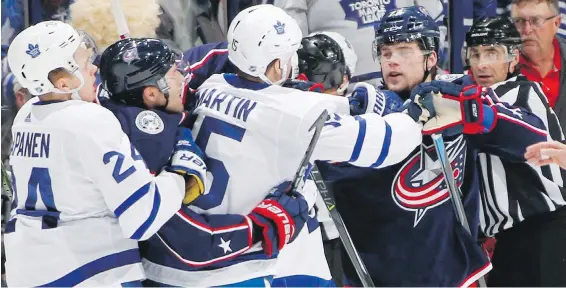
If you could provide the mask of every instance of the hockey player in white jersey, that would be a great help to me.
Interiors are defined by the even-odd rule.
[[[304,228],[293,243],[289,244],[280,254],[277,264],[277,272],[272,283],[273,287],[306,287],[341,286],[343,273],[339,256],[340,250],[340,241],[337,230],[327,208],[315,185],[312,181],[307,181],[305,185],[305,193],[313,193],[318,196],[316,203],[316,217],[320,224],[320,228],[311,224]],[[308,85],[322,85],[325,94],[343,96],[352,72],[355,71],[355,62],[356,56],[350,46],[342,35],[332,32],[320,32],[304,37],[301,42],[301,48],[297,51],[299,67],[298,73],[306,76],[310,82],[303,82],[301,86],[297,85],[296,87],[309,91]]]
[[[16,116],[12,130],[13,138],[10,161],[12,173],[12,183],[15,196],[10,219],[5,232],[7,283],[12,286],[105,286],[137,283],[145,277],[139,254],[137,241],[146,239],[155,233],[180,207],[186,192],[186,180],[197,176],[201,182],[207,169],[201,160],[193,162],[185,160],[194,154],[188,147],[192,137],[180,137],[170,165],[156,177],[152,176],[122,130],[119,123],[109,110],[92,103],[95,96],[94,81],[97,68],[92,63],[96,50],[90,38],[64,22],[46,21],[30,27],[20,33],[11,44],[8,54],[9,65],[19,83],[37,97],[26,103]]]
[[[406,157],[421,141],[421,125],[405,114],[399,113],[383,117],[373,114],[351,117],[347,99],[285,88],[280,86],[289,76],[291,69],[291,59],[299,47],[302,37],[301,31],[295,21],[282,10],[271,5],[257,5],[240,12],[232,22],[228,32],[228,52],[230,61],[240,70],[237,74],[218,74],[211,77],[200,86],[197,92],[196,121],[192,131],[197,143],[204,150],[208,158],[207,165],[213,179],[208,193],[196,199],[193,204],[210,213],[249,213],[265,196],[270,187],[292,178],[299,165],[313,134],[309,129],[324,109],[330,112],[330,117],[323,129],[313,154],[313,159],[344,161],[360,166],[379,168],[397,163]],[[276,252],[272,246],[264,242],[263,247],[255,247],[234,260],[234,265],[218,269],[210,268],[196,272],[167,270],[168,276],[185,280],[185,286],[215,286],[227,284],[221,281],[228,278],[233,281],[267,277],[275,274]]]

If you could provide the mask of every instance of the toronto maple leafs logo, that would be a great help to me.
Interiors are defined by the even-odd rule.
[[[278,35],[284,34],[285,32],[285,24],[280,22],[281,21],[277,21],[277,22],[274,26],[275,29]]]
[[[30,43],[29,45],[28,43],[28,50],[25,52],[33,58],[35,58],[39,56],[41,54],[39,49],[39,45],[37,44],[34,45]]]
[[[345,13],[345,19],[357,22],[358,26],[358,29],[365,27],[369,27],[373,26],[378,25],[381,18],[385,15],[386,11],[394,8],[394,5],[391,0],[374,0],[370,1],[364,0],[341,0],[340,3]]]
[[[438,206],[447,201],[450,197],[447,185],[442,172],[441,164],[433,145],[427,146],[421,144],[421,151],[410,158],[397,174],[392,187],[392,196],[396,204],[401,208],[415,213],[414,228],[422,220],[428,210]],[[453,170],[456,187],[460,188],[464,179],[464,172],[466,156],[466,142],[461,134],[458,138],[447,144],[446,151]]]

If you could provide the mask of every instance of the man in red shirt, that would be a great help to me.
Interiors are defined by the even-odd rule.
[[[566,92],[566,88],[561,88],[565,82],[565,72],[560,69],[566,66],[566,40],[556,36],[561,22],[558,0],[513,0],[511,10],[511,17],[521,35],[523,42],[523,47],[522,54],[520,58],[521,72],[530,80],[539,83],[548,99],[550,104],[558,114],[561,122],[566,125]]]

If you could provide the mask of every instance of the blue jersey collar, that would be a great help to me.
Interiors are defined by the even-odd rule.
[[[248,80],[235,74],[223,74],[223,76],[227,83],[236,88],[240,88],[252,90],[261,90],[270,86],[270,84],[257,82]]]

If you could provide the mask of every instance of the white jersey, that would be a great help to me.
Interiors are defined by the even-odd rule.
[[[324,251],[323,240],[320,227],[313,229],[309,227],[311,223],[307,223],[303,228],[293,242],[286,245],[281,251],[278,257],[274,279],[292,277],[290,276],[301,277],[305,283],[295,281],[291,282],[300,286],[310,287],[322,280],[331,280],[332,278]],[[316,197],[317,206],[320,195],[317,189],[316,185],[313,180],[308,180],[305,184],[303,194]],[[315,213],[315,209],[311,209],[311,216],[316,217]]]
[[[374,114],[353,117],[349,115],[349,105],[346,98],[298,90],[248,81],[233,74],[215,74],[202,84],[197,92],[197,105],[194,112],[198,116],[192,130],[196,142],[207,155],[208,179],[212,179],[212,183],[207,183],[208,193],[197,198],[194,204],[209,214],[247,214],[264,199],[271,188],[285,181],[292,180],[306,151],[314,132],[309,129],[324,109],[328,110],[331,116],[324,127],[311,159],[346,161],[358,166],[380,168],[400,162],[421,142],[421,126],[413,121],[408,115],[397,113],[384,117]],[[182,286],[217,286],[275,274],[275,259],[262,259],[252,260],[215,270],[198,271],[200,277],[191,276],[192,272],[168,269],[168,277],[187,280]],[[257,246],[246,253],[256,252],[261,248]],[[148,273],[148,279],[154,277]],[[156,275],[156,279],[164,279]]]
[[[185,189],[184,181],[181,176],[163,171],[157,178],[152,176],[122,130],[118,121],[110,111],[98,105],[76,100],[57,102],[40,102],[35,97],[21,109],[14,120],[10,161],[15,199],[5,233],[7,283],[11,286],[29,287],[43,285],[64,287],[77,285],[86,286],[107,286],[146,279],[140,260],[137,241],[149,238],[180,208]]]
[[[375,85],[381,84],[377,82],[381,77],[381,71],[379,63],[373,61],[372,45],[375,35],[374,26],[378,25],[385,12],[395,8],[419,5],[424,6],[434,19],[441,24],[443,19],[443,7],[441,1],[437,0],[274,0],[273,4],[283,9],[295,19],[301,28],[303,35],[307,35],[314,32],[327,31],[337,32],[344,36],[352,45],[358,58],[356,70],[350,83],[365,81]],[[441,26],[441,36],[443,40],[446,29]]]

